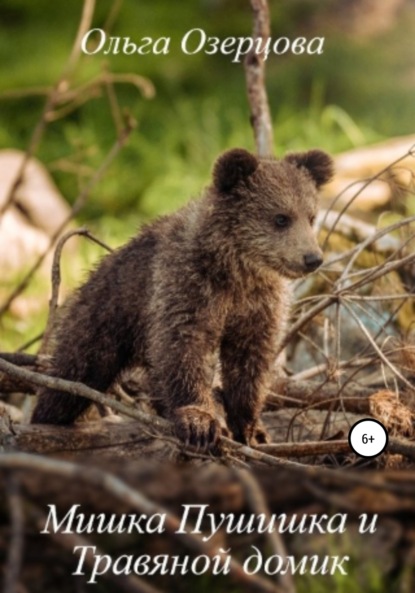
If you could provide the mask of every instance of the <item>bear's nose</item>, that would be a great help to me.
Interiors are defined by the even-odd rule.
[[[323,262],[323,260],[320,255],[319,255],[315,253],[308,253],[304,255],[304,262],[306,270],[311,272],[312,271],[316,270]]]

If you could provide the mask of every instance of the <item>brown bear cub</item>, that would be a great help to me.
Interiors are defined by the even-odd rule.
[[[100,391],[106,391],[126,367],[140,366],[146,369],[155,406],[159,413],[172,420],[179,439],[202,448],[214,446],[222,430],[215,416],[212,388],[215,365],[220,361],[222,387],[220,391],[229,428],[234,438],[243,443],[263,442],[266,438],[259,419],[278,345],[284,333],[290,302],[289,281],[316,270],[323,260],[313,229],[317,206],[317,190],[333,176],[332,158],[320,150],[290,154],[281,160],[259,158],[242,149],[233,149],[220,156],[214,166],[213,183],[199,200],[144,227],[140,233],[122,248],[107,256],[69,302],[56,332],[51,374],[68,380],[79,381]],[[71,424],[91,404],[87,399],[50,389],[43,389],[32,417],[32,423]]]

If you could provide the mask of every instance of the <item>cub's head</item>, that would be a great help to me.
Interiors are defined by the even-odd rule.
[[[333,177],[333,162],[329,155],[322,151],[316,149],[305,152],[288,154],[283,159],[259,158],[243,149],[233,149],[220,156],[215,164],[213,172],[213,184],[215,192],[215,205],[224,221],[224,225],[240,256],[255,266],[272,268],[288,278],[297,278],[313,271],[319,267],[323,261],[313,228],[318,204],[318,190]]]

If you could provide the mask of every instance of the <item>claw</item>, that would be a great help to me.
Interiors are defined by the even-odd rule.
[[[247,424],[231,423],[232,432],[234,440],[243,444],[253,446],[270,442],[270,440],[267,432],[261,421],[258,420]]]
[[[198,450],[205,451],[215,446],[219,436],[219,426],[218,422],[210,413],[210,412],[195,406],[187,406],[175,410],[172,420],[173,420],[177,437],[185,443],[185,445],[190,445],[194,447]]]

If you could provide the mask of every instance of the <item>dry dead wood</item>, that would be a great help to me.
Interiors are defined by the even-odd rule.
[[[37,385],[44,385],[58,388],[74,395],[80,395],[102,405],[106,405],[125,415],[138,421],[141,425],[141,434],[131,433],[130,438],[125,438],[126,430],[124,425],[112,425],[110,433],[115,440],[111,445],[107,439],[104,444],[100,443],[100,439],[105,438],[105,432],[100,432],[95,448],[117,445],[122,456],[123,446],[128,446],[131,453],[131,440],[141,442],[155,439],[161,444],[166,437],[169,442],[168,450],[175,450],[171,446],[172,442],[178,444],[177,440],[172,437],[172,426],[168,421],[155,415],[151,415],[117,401],[110,397],[79,383],[74,383],[18,367],[0,358],[0,370],[11,376],[31,382]],[[36,443],[36,435],[41,435],[40,440],[48,443],[46,451],[51,452],[50,446],[55,447],[55,451],[70,451],[73,447],[90,449],[94,446],[84,444],[81,437],[82,433],[88,438],[88,428],[26,427],[20,427],[15,429],[26,431],[34,440],[27,450],[33,451],[42,446]],[[296,471],[303,471],[307,474],[312,471],[318,474],[326,471],[322,468],[314,468],[268,455],[223,437],[221,441],[224,448],[237,457],[247,458],[251,462],[261,462],[272,466],[289,464]],[[370,404],[367,395],[344,400],[333,394],[332,400],[338,400],[342,408],[345,401],[353,401],[356,408],[361,414],[363,399],[369,406],[362,411],[370,413]],[[289,392],[290,381],[279,382],[285,391],[284,398]],[[413,451],[409,442],[403,454],[411,457]],[[45,432],[49,428],[51,432],[49,438],[45,439]],[[123,436],[117,435],[118,427]],[[316,403],[322,403],[320,395]],[[15,442],[12,448],[19,448]],[[276,401],[277,396],[273,396]]]
[[[382,384],[364,385],[352,383],[340,386],[334,382],[302,381],[286,379],[279,379],[268,396],[266,401],[274,407],[291,407],[295,408],[312,407],[316,409],[335,409],[340,408],[348,412],[359,414],[370,414],[370,397],[377,394]],[[399,400],[410,409],[415,411],[415,393],[411,392],[401,391]]]
[[[415,135],[396,138],[370,146],[354,149],[338,155],[335,158],[336,178],[324,189],[324,194],[331,197],[336,196],[332,204],[337,208],[347,209],[351,212],[358,213],[369,211],[386,205],[393,197],[413,192],[415,171]]]
[[[336,156],[336,170],[341,176],[345,176],[359,178],[364,178],[372,176],[376,174],[378,170],[387,168],[392,162],[399,160],[405,153],[405,168],[415,171],[415,163],[410,152],[411,147],[415,147],[415,135],[408,135],[394,138],[375,144],[350,150]]]
[[[201,536],[188,532],[180,531],[180,519],[165,508],[151,500],[113,474],[94,467],[86,467],[75,463],[22,453],[0,454],[0,468],[13,469],[34,470],[46,476],[59,476],[65,480],[80,482],[92,486],[115,499],[129,505],[130,509],[147,516],[158,515],[165,516],[164,526],[166,534],[182,543],[185,547],[194,552],[206,555],[211,558],[218,557],[227,558],[227,554],[210,543],[206,543]],[[240,563],[230,557],[229,564],[231,578],[248,591],[255,591],[259,593],[284,593],[279,587],[262,577],[248,574],[244,571]]]
[[[52,455],[67,459],[75,459],[92,460],[98,456],[102,459],[136,460],[149,459],[172,462],[187,457],[192,458],[192,450],[186,450],[180,442],[169,436],[164,437],[140,422],[131,421],[119,422],[104,419],[100,421],[85,423],[70,427],[65,427],[16,424],[10,430],[3,426],[0,444],[5,449],[45,455]],[[301,458],[322,455],[353,455],[347,439],[338,440],[303,442],[287,442],[258,445],[258,453],[262,452],[280,458]],[[404,439],[390,438],[387,452],[403,455],[415,462],[415,443]],[[261,454],[256,458],[261,461]],[[206,455],[205,459],[213,459]],[[203,459],[203,454],[198,457]]]
[[[267,0],[251,0],[251,4],[254,17],[253,36],[254,42],[254,46],[245,58],[245,68],[248,99],[251,113],[251,123],[253,128],[258,156],[265,157],[273,155],[273,132],[272,123],[265,83],[265,61],[263,52],[259,53],[256,50],[258,42],[262,48],[270,36],[270,25],[269,10]]]
[[[106,419],[100,421],[84,423],[75,426],[63,427],[48,425],[15,424],[7,434],[4,427],[0,441],[5,450],[14,450],[46,455],[58,455],[67,459],[90,458],[97,456],[124,459],[156,458],[168,460],[173,460],[178,458],[181,448],[176,440],[169,438],[164,439],[158,431],[144,425],[140,422],[128,421],[119,423]]]

